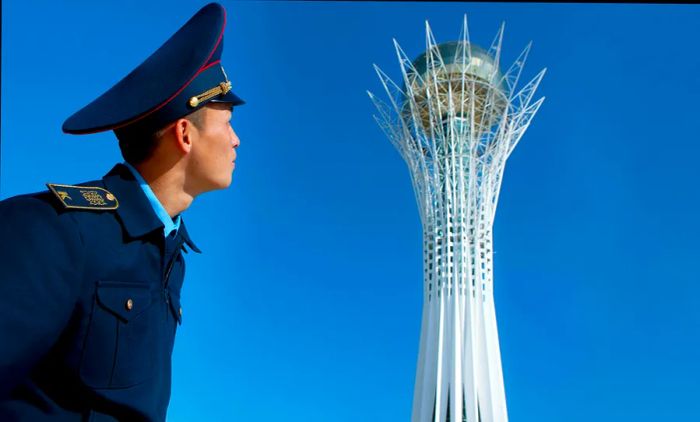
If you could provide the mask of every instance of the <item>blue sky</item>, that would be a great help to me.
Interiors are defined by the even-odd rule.
[[[409,421],[422,309],[421,230],[409,177],[404,163],[372,119],[373,107],[364,91],[382,91],[371,64],[375,63],[395,78],[399,71],[391,40],[395,37],[411,57],[424,50],[424,21],[428,19],[439,42],[458,38],[463,14],[468,13],[472,41],[488,47],[502,20],[506,21],[503,60],[511,62],[530,39],[534,43],[524,77],[549,68],[539,92],[548,97],[508,163],[495,224],[495,297],[509,413],[512,421],[693,421],[700,412],[700,313],[699,260],[698,135],[700,8],[693,5],[618,5],[473,3],[225,2],[229,15],[223,62],[238,94],[249,103],[235,111],[233,125],[242,140],[232,188],[199,197],[184,215],[190,233],[205,253],[188,256],[188,272],[183,293],[184,322],[179,331],[174,354],[173,390],[168,420],[313,421]],[[102,177],[120,157],[112,133],[70,137],[60,132],[64,119],[125,76],[206,1],[7,2],[2,11],[2,140],[0,198],[43,189],[46,182],[75,183]]]

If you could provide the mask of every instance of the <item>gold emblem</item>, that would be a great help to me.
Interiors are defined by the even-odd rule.
[[[230,81],[226,80],[226,81],[220,83],[216,86],[206,91],[201,94],[191,97],[188,101],[188,105],[193,108],[198,106],[202,102],[210,99],[218,95],[224,95],[230,91],[232,86]]]
[[[72,200],[72,199],[67,192],[63,191],[57,191],[57,193],[60,199],[63,201],[67,198],[68,199]]]
[[[46,183],[49,190],[60,200],[64,207],[71,209],[102,210],[113,210],[118,208],[119,202],[115,195],[103,188],[96,186],[82,186],[58,184]],[[78,195],[77,202],[73,200],[72,196]],[[83,201],[80,200],[80,195],[82,195]]]
[[[80,190],[80,192],[84,198],[86,200],[93,206],[102,205],[106,205],[106,203],[104,199],[98,192],[90,190]]]

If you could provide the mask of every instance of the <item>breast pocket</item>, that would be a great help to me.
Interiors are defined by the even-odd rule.
[[[155,366],[159,335],[162,323],[159,319],[157,300],[157,293],[148,284],[131,282],[101,281],[97,284],[89,326],[86,336],[80,370],[81,377],[86,384],[95,388],[124,388],[140,383],[152,376]]]

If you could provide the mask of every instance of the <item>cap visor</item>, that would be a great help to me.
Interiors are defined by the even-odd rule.
[[[218,96],[210,100],[210,102],[221,103],[230,103],[234,106],[245,104],[245,102],[231,91],[230,91],[222,96]]]

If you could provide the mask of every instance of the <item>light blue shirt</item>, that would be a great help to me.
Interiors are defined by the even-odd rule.
[[[158,218],[163,222],[164,228],[164,236],[166,237],[173,231],[177,232],[180,226],[181,218],[179,214],[174,221],[169,215],[148,184],[134,167],[125,161],[123,164],[131,171],[147,198]]]

